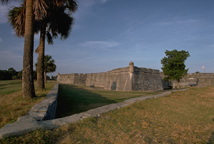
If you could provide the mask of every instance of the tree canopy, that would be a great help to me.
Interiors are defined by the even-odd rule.
[[[35,25],[36,21],[34,20],[42,20],[47,17],[49,17],[48,13],[48,9],[54,8],[51,6],[48,7],[47,3],[51,2],[55,5],[59,7],[64,7],[65,5],[65,9],[69,9],[66,11],[71,12],[73,12],[77,10],[77,4],[75,0],[55,0],[51,1],[45,0],[23,0],[24,4],[21,6],[25,8],[21,11],[18,11],[21,9],[15,9],[16,13],[13,13],[13,16],[17,16],[17,11],[21,12],[19,16],[12,22],[22,22],[20,23],[16,23],[19,25],[15,25],[14,28],[19,27],[23,30],[16,31],[16,33],[18,32],[20,37],[24,34],[25,37],[24,42],[23,68],[23,72],[22,76],[23,80],[22,81],[23,97],[27,97],[31,98],[35,97],[35,93],[33,77],[33,44],[35,29]],[[7,2],[10,0],[0,0],[3,2]]]
[[[55,60],[51,58],[53,57],[49,55],[45,55],[44,58],[44,77],[46,82],[46,74],[48,73],[55,72],[56,68],[57,68],[55,62]],[[36,62],[35,66],[37,67],[38,64]]]
[[[166,57],[165,57],[161,60],[162,68],[163,72],[165,76],[164,80],[166,81],[171,80],[176,80],[178,83],[178,89],[179,87],[179,83],[183,76],[187,74],[188,70],[189,69],[185,69],[186,65],[184,64],[186,59],[190,56],[189,52],[187,51],[182,50],[180,51],[174,50],[170,51],[166,50],[165,55],[166,53]]]
[[[35,18],[34,23],[34,33],[36,33],[40,32],[40,40],[39,45],[35,52],[39,54],[38,56],[37,71],[37,88],[40,89],[45,89],[44,78],[44,64],[45,40],[47,40],[49,44],[53,44],[53,39],[58,37],[59,35],[61,39],[66,39],[69,35],[73,24],[74,18],[70,15],[77,10],[77,5],[76,1],[72,0],[65,1],[63,2],[65,3],[60,5],[53,1],[43,0],[45,1],[41,1],[41,4],[46,12],[45,16],[42,18]],[[15,31],[16,35],[20,37],[24,37],[25,29],[25,25],[26,5],[26,1],[22,3],[20,7],[15,7],[11,10],[9,12],[8,17],[9,15],[9,20]],[[35,9],[34,8],[34,13],[39,10]],[[34,3],[34,5],[40,3]]]

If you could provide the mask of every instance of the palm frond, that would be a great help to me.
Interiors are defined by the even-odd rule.
[[[25,28],[25,4],[23,4],[19,7],[13,7],[13,9],[9,11],[8,15],[9,21],[9,22],[12,26],[14,28],[15,32],[18,37],[22,37],[24,36]]]
[[[48,43],[49,44],[53,44],[53,38],[50,33],[51,32],[46,32],[46,36]]]
[[[56,62],[51,58],[53,57],[49,55],[45,55],[44,60],[44,72],[48,72],[46,73],[50,72],[54,72],[56,69],[56,65],[54,63]]]
[[[45,2],[44,0],[34,0],[33,6],[35,18],[35,20],[41,20],[47,16],[47,12],[48,6]]]

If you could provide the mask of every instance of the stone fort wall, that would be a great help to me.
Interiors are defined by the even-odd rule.
[[[154,91],[166,89],[171,88],[176,88],[177,84],[177,81],[173,81],[165,82],[163,80],[164,76],[163,72],[159,72],[159,70],[152,69],[139,67],[134,66],[134,62],[130,62],[128,67],[120,68],[111,70],[111,71],[100,73],[96,73],[80,74],[76,73],[70,74],[58,74],[58,82],[64,84],[72,84],[93,87],[101,87],[108,90],[125,91]],[[180,86],[182,87],[193,86],[198,86],[200,87],[205,86],[214,85],[214,73],[189,73],[180,80]]]
[[[133,62],[130,62],[128,67],[120,68],[111,70],[111,71],[100,73],[79,74],[75,73],[71,74],[58,74],[58,81],[59,83],[68,84],[72,84],[85,86],[96,87],[101,87],[108,90],[125,91],[152,91],[163,90],[163,86],[160,75],[159,70],[144,68],[135,67]]]
[[[196,86],[200,87],[214,85],[214,73],[188,73],[187,75],[183,77],[180,81],[180,85],[181,87],[192,86]],[[163,82],[163,84],[166,88],[168,83],[169,86],[172,86],[174,89],[177,85],[177,81],[170,81],[169,83],[165,82]],[[164,75],[161,71],[160,75],[163,80],[164,76]]]

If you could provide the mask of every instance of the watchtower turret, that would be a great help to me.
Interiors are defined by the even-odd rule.
[[[132,73],[134,72],[134,63],[131,61],[129,64],[129,72]]]

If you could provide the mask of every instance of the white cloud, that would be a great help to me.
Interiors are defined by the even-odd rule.
[[[200,21],[201,20],[189,19],[187,20],[175,20],[163,22],[158,23],[155,25],[166,25],[179,24],[194,24],[192,23],[196,24],[194,23],[199,23]]]
[[[78,61],[78,63],[85,61],[92,58],[93,57],[87,57],[85,58],[84,58]]]
[[[79,21],[80,20],[84,20],[85,18],[86,17],[90,15],[94,15],[93,11],[92,7],[93,9],[93,6],[97,5],[101,5],[106,3],[111,0],[87,0],[87,2],[84,1],[86,0],[80,0],[78,3],[78,9],[73,15],[75,19]]]
[[[104,4],[109,1],[111,0],[87,0],[87,2],[83,1],[85,2],[79,2],[78,5],[83,7],[86,8],[87,7],[88,8],[94,6],[96,4]]]
[[[114,41],[87,41],[85,42],[84,42],[80,44],[79,45],[79,46],[86,47],[94,48],[99,49],[103,49],[115,47],[119,45],[119,43]]]
[[[108,1],[110,0],[100,0],[101,4],[103,4],[107,2]]]
[[[1,37],[0,40],[1,43],[3,41]]]
[[[90,13],[91,10],[90,10],[94,5],[99,4],[104,4],[110,0],[87,0],[87,2],[83,1],[80,0],[78,3],[78,9],[79,9],[74,15],[79,18],[80,17],[84,16]],[[0,24],[5,23],[9,22],[8,21],[8,17],[7,19],[8,12],[12,7],[16,6],[20,6],[20,3],[22,3],[22,1],[18,0],[15,1],[11,1],[7,3],[4,3],[4,5],[1,1],[0,4]]]

